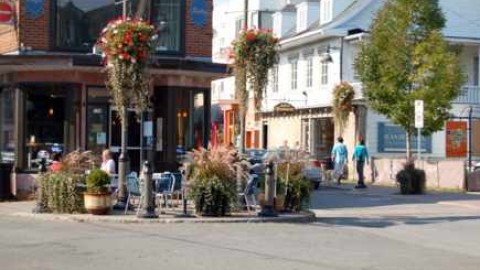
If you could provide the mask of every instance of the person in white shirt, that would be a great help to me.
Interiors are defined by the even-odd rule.
[[[102,170],[108,173],[109,175],[116,174],[116,169],[115,162],[113,159],[112,153],[109,149],[105,149],[102,153],[102,159],[101,170]]]

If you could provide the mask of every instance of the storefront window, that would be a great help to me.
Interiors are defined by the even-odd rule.
[[[122,15],[122,5],[120,1],[116,0],[97,0],[93,1],[77,0],[56,0],[55,39],[55,45],[63,50],[92,51],[94,45],[99,34],[109,21]],[[176,0],[155,0],[151,1],[146,1],[151,3],[151,8],[147,7],[144,14],[150,14],[150,20],[158,31],[159,38],[156,47],[157,53],[177,53],[181,51],[181,46],[183,11],[184,1]],[[140,0],[129,0],[127,7],[127,16],[135,16],[139,7]]]
[[[0,88],[0,153],[0,163],[14,163],[14,139],[13,132],[14,134],[13,125],[13,113],[14,95],[14,91],[5,89],[2,92]]]
[[[159,38],[156,47],[157,52],[180,52],[181,48],[182,18],[182,11],[183,1],[177,0],[152,0],[152,7],[151,22],[155,26],[159,33]]]

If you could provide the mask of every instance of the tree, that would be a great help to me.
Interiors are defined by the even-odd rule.
[[[389,0],[377,14],[371,27],[371,38],[362,44],[356,65],[361,82],[362,81],[367,102],[372,109],[384,115],[394,123],[403,127],[406,131],[406,140],[407,158],[411,159],[411,135],[414,130],[414,100],[419,99],[424,100],[424,124],[423,135],[429,135],[443,128],[451,107],[451,101],[457,97],[464,79],[458,60],[459,49],[448,45],[441,32],[445,24],[445,19],[437,0]]]

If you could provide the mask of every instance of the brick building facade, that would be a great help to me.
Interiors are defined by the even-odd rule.
[[[64,154],[78,148],[96,151],[109,147],[118,154],[119,139],[116,110],[110,103],[110,96],[105,87],[106,78],[100,56],[92,53],[94,41],[107,21],[119,16],[119,9],[114,0],[84,1],[43,0],[39,1],[11,1],[15,11],[13,23],[0,25],[0,162],[14,161],[16,172],[34,170],[39,151],[55,152],[60,149]],[[133,170],[138,170],[140,160],[151,158],[157,171],[175,169],[177,154],[188,148],[207,145],[209,139],[210,113],[210,90],[211,80],[225,74],[226,66],[211,62],[213,0],[150,0],[144,14],[157,28],[161,39],[150,59],[149,71],[151,75],[150,94],[153,106],[140,123],[131,112],[129,131],[129,151]],[[129,14],[133,14],[140,0],[131,0]]]

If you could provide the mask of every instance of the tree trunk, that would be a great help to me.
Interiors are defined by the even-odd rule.
[[[407,160],[411,160],[412,156],[411,145],[411,132],[407,130],[406,133],[406,156]]]

